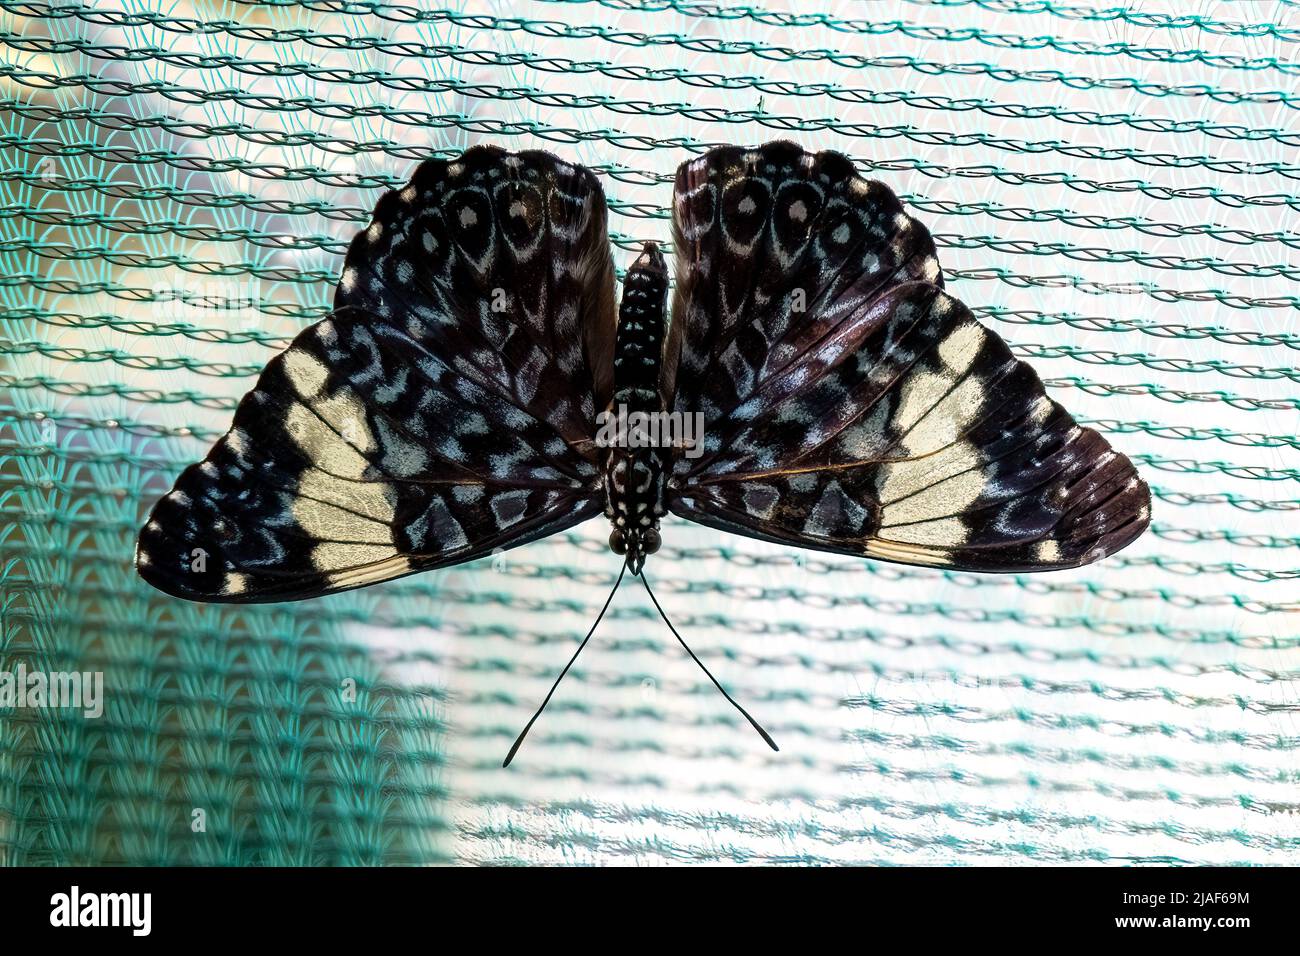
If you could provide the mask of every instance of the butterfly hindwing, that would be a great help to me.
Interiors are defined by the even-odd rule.
[[[568,442],[590,441],[596,414],[605,408],[612,390],[612,356],[615,328],[614,273],[607,233],[607,208],[599,182],[592,172],[537,150],[511,154],[492,146],[477,146],[451,162],[432,160],[421,163],[405,188],[387,193],[376,205],[372,224],[353,239],[335,296],[334,309],[342,315],[355,308],[375,314],[448,363],[455,371],[547,423]]]
[[[662,389],[672,407],[714,417],[742,403],[760,381],[804,353],[851,312],[891,285],[914,279],[942,284],[934,243],[925,227],[905,213],[901,203],[885,185],[860,178],[849,159],[835,152],[809,154],[790,142],[775,142],[756,149],[723,146],[681,166],[676,175],[673,209],[677,278]]]
[[[843,217],[812,217],[797,254],[781,248],[779,223],[770,221],[757,230],[770,249],[754,255],[770,264],[763,297],[737,298],[715,287],[729,271],[707,258],[728,245],[725,206],[714,209],[712,228],[698,217],[678,226],[678,300],[672,321],[684,323],[676,409],[686,411],[687,370],[701,367],[708,376],[738,362],[752,371],[723,407],[710,407],[708,382],[693,389],[705,399],[705,452],[697,458],[678,457],[670,483],[670,510],[705,525],[782,543],[916,564],[989,571],[1035,570],[1078,566],[1120,549],[1139,535],[1149,520],[1149,492],[1128,461],[1048,397],[1037,375],[929,276],[933,250],[897,212],[888,217],[901,231],[876,233],[836,266],[825,261]],[[734,191],[751,170],[774,164],[782,175],[818,182],[831,154],[795,155],[787,143],[748,152],[773,155],[773,161],[738,162],[735,150],[710,154],[679,172],[676,216],[689,216],[680,192],[695,180],[712,178]],[[686,359],[688,347],[702,356],[727,352],[707,347],[708,337],[726,326],[779,331],[788,347],[778,360],[759,338],[731,337],[743,359]],[[832,195],[865,205],[857,221],[883,223],[873,210],[895,208],[880,184],[858,185],[831,177]],[[813,275],[819,290],[806,312],[774,319],[771,306],[810,284]],[[700,318],[726,302],[750,302],[724,321]],[[776,204],[767,212],[771,221],[789,217],[789,208]],[[873,265],[897,263],[887,276]]]
[[[540,152],[513,154],[480,146],[452,162],[423,163],[405,189],[386,194],[348,253],[331,317],[306,330],[264,370],[256,386],[241,402],[230,431],[156,506],[140,537],[136,560],[142,576],[164,591],[193,600],[245,602],[306,598],[470,559],[562,530],[601,511],[599,470],[590,438],[610,380],[613,326],[612,273],[602,193],[592,174]]]

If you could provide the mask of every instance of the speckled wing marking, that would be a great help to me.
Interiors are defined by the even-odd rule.
[[[279,601],[317,596],[467,560],[554,533],[601,512],[600,473],[591,438],[612,384],[613,275],[603,194],[593,174],[541,152],[510,153],[478,146],[452,162],[425,161],[405,188],[381,197],[370,225],[349,247],[331,317],[309,328],[269,364],[237,410],[231,429],[201,462],[186,469],[152,513],[140,535],[136,566],[149,583],[180,598],[224,602]]]
[[[783,143],[753,151],[719,150],[681,168],[677,182],[678,290],[673,322],[683,322],[676,408],[685,410],[682,395],[698,395],[706,410],[705,452],[699,459],[677,458],[669,483],[669,507],[675,513],[712,527],[783,543],[907,563],[985,571],[1043,570],[1078,566],[1115,552],[1139,536],[1149,521],[1149,492],[1128,460],[1048,397],[1037,375],[929,276],[934,252],[921,226],[897,213],[897,200],[879,183],[823,182],[822,169],[845,171],[843,156],[804,154]],[[749,224],[754,255],[767,263],[762,296],[717,288],[740,277],[713,257],[729,255],[729,206],[691,200],[703,181],[722,194],[751,195],[744,181],[756,169],[769,180],[756,193],[788,198],[767,205],[764,224]],[[863,224],[863,238],[850,256],[828,259],[846,214],[822,200],[822,214],[782,177],[821,183],[825,193],[862,206],[852,220]],[[774,317],[771,302],[788,303],[799,288],[816,288],[806,312]],[[798,253],[781,236],[790,219],[801,223]],[[725,377],[734,394],[723,395],[714,381]],[[710,336],[730,339],[722,349]],[[875,264],[895,264],[885,275]]]

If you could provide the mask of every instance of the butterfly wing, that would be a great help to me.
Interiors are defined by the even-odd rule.
[[[679,169],[674,209],[678,273],[671,342],[679,351],[676,380],[664,378],[675,411],[705,411],[704,453],[676,459],[668,486],[671,511],[711,527],[787,544],[915,564],[985,571],[1041,570],[1079,566],[1114,552],[1137,538],[1149,521],[1149,492],[1128,460],[1048,397],[1037,375],[940,286],[933,243],[885,186],[861,179],[846,158],[834,153],[808,154],[786,142],[753,150],[719,149]]]
[[[884,184],[859,177],[848,158],[833,152],[809,154],[793,143],[778,141],[757,149],[721,147],[679,167],[675,181],[673,215],[677,278],[660,388],[667,406],[703,412],[709,422],[742,404],[762,381],[812,347],[847,316],[893,285],[912,280],[943,284],[930,232],[904,212],[902,205]]]
[[[370,225],[349,246],[331,317],[305,330],[263,370],[255,388],[241,400],[230,431],[160,499],[139,537],[136,565],[147,582],[191,601],[250,602],[310,598],[470,559],[562,530],[598,513],[599,472],[591,437],[612,385],[613,277],[604,198],[594,174],[545,154],[475,147],[454,161],[421,163],[407,187],[381,197]]]

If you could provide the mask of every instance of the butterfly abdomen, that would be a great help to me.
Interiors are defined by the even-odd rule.
[[[607,450],[604,468],[606,514],[613,526],[609,544],[616,553],[627,555],[627,567],[638,573],[645,556],[659,549],[658,523],[665,510],[666,451],[662,442],[664,432],[658,419],[663,410],[659,392],[660,367],[665,328],[665,305],[668,283],[665,260],[654,243],[648,243],[625,277],[614,352],[614,392],[602,432]]]
[[[650,242],[629,270],[625,279],[616,336],[614,364],[614,405],[624,404],[631,410],[651,412],[660,410],[658,391],[661,355],[665,326],[665,298],[667,290],[667,274],[665,261],[656,244]]]

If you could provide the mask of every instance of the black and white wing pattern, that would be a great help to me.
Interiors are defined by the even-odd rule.
[[[230,430],[201,462],[186,469],[153,511],[139,537],[137,566],[144,579],[165,592],[192,600],[227,602],[279,601],[316,596],[467,560],[562,530],[600,512],[600,472],[593,442],[596,415],[610,400],[615,319],[613,274],[603,193],[593,173],[548,154],[475,147],[456,160],[421,163],[407,186],[381,197],[369,226],[350,245],[330,317],[306,330],[266,368],[239,406]]]
[[[670,511],[711,527],[787,544],[907,563],[984,571],[1046,570],[1079,566],[1113,553],[1140,536],[1149,521],[1149,491],[1127,459],[1048,397],[1037,375],[943,289],[933,241],[885,185],[860,178],[848,158],[828,151],[810,155],[792,143],[778,142],[756,149],[721,148],[683,165],[677,173],[673,209],[678,278],[661,388],[670,409],[705,413],[705,452],[675,460],[667,491]]]

